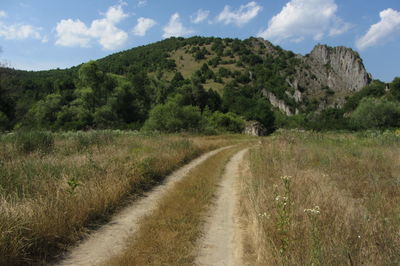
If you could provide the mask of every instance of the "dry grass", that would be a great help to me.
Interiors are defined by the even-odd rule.
[[[345,134],[322,134],[302,132],[284,132],[273,137],[265,138],[261,146],[250,152],[251,174],[242,181],[242,202],[241,209],[245,218],[247,229],[246,253],[250,265],[400,265],[400,181],[400,138],[390,134],[386,134],[370,137]],[[291,178],[281,178],[287,176]]]
[[[20,154],[12,144],[12,137],[2,137],[0,144],[0,265],[12,265],[43,264],[58,253],[81,238],[87,229],[105,221],[115,209],[128,199],[153,186],[174,169],[202,153],[215,148],[242,141],[242,137],[228,137],[156,136],[155,137],[141,136],[124,132],[114,133],[105,133],[105,138],[91,133],[78,133],[57,135],[54,150],[48,153],[35,152],[28,154]]]
[[[205,218],[205,214],[211,203],[218,184],[221,178],[225,165],[228,160],[240,147],[236,147],[220,152],[206,160],[200,165],[191,171],[185,179],[177,184],[173,191],[167,195],[159,205],[156,211],[144,218],[141,222],[139,233],[129,241],[131,241],[123,254],[110,259],[105,265],[193,265],[196,254],[195,252],[196,244],[201,234]]]

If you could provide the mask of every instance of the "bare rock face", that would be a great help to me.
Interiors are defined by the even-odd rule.
[[[360,90],[371,82],[372,78],[365,68],[361,58],[358,53],[349,48],[343,47],[331,47],[324,45],[316,45],[311,53],[305,56],[298,56],[302,63],[296,69],[296,73],[287,79],[287,83],[294,91],[293,96],[301,110],[302,102],[307,101],[309,102],[314,101],[318,102],[318,110],[336,106],[341,107],[345,102],[347,97]]]
[[[270,101],[271,105],[277,108],[282,112],[286,114],[287,116],[291,116],[295,114],[298,114],[298,109],[292,110],[292,108],[285,103],[285,101],[279,99],[272,93],[264,89],[265,90],[262,90],[263,95]]]
[[[325,45],[316,45],[309,56],[309,62],[313,65],[325,68],[327,76],[325,77],[327,81],[327,85],[334,90],[337,89],[344,89],[352,91],[358,91],[370,83],[371,79],[370,75],[366,70],[360,57],[357,52],[353,51],[352,49],[341,46],[339,47],[329,47]]]

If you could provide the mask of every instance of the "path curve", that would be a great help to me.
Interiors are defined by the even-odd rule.
[[[214,150],[210,152],[206,153],[177,170],[168,176],[163,183],[146,193],[144,197],[136,201],[122,210],[113,217],[111,221],[93,233],[79,245],[71,250],[64,260],[55,265],[63,266],[72,265],[76,266],[85,265],[100,265],[112,256],[121,252],[125,246],[127,238],[138,230],[138,223],[141,218],[156,209],[158,201],[170,191],[176,183],[183,179],[187,175],[189,171],[197,166],[211,156],[232,146],[228,146]]]
[[[231,265],[241,265],[241,235],[239,232],[239,218],[237,212],[237,181],[240,176],[241,164],[248,149],[247,148],[235,154],[230,160],[226,166],[220,187],[216,194],[217,198],[215,204],[216,205],[212,211],[205,227],[205,235],[201,240],[199,254],[196,260],[196,265],[210,265],[214,266]]]

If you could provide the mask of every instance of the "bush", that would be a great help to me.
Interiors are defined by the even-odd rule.
[[[102,130],[104,131],[97,131],[81,132],[77,132],[75,136],[74,137],[75,143],[77,150],[83,150],[93,145],[99,146],[109,144],[113,142],[115,138],[116,133],[114,135],[112,131]]]
[[[348,99],[344,106],[344,111],[347,112],[355,110],[360,103],[363,98],[370,97],[375,97],[377,98],[383,96],[385,93],[385,83],[382,82],[378,80],[375,80],[370,84],[354,94]]]
[[[2,131],[6,130],[9,122],[8,118],[4,113],[0,111],[0,131]]]
[[[348,128],[348,119],[344,115],[343,109],[333,108],[328,108],[323,110],[319,113],[312,113],[307,116],[306,126],[307,128],[319,131],[326,130],[339,130]]]
[[[145,123],[143,129],[152,131],[157,130],[163,132],[168,132],[193,131],[197,131],[200,129],[201,121],[201,116],[200,109],[197,107],[189,105],[182,105],[181,102],[183,99],[181,95],[178,95],[174,98],[170,98],[166,104],[160,104],[156,106],[152,109],[150,113],[149,118]]]
[[[16,134],[14,143],[17,150],[22,153],[29,153],[37,151],[44,153],[48,153],[52,151],[54,147],[54,138],[52,134],[47,132],[39,131],[21,131]]]
[[[400,126],[400,107],[397,103],[388,101],[383,99],[369,98],[364,98],[354,112],[352,113],[351,118],[352,126],[357,129],[364,129],[381,128],[396,127]]]
[[[205,125],[204,130],[206,133],[210,133],[214,132],[219,133],[231,132],[236,133],[241,133],[244,129],[244,124],[245,124],[244,120],[237,115],[233,113],[229,112],[224,114],[218,111],[215,112],[209,115],[205,115]]]

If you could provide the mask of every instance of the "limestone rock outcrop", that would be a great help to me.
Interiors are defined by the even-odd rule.
[[[325,68],[325,73],[316,77],[327,81],[327,86],[334,90],[338,90],[343,89],[353,91],[358,91],[370,83],[371,79],[371,75],[367,72],[361,59],[358,53],[349,48],[341,46],[332,48],[325,45],[316,45],[310,54],[307,61],[312,66],[320,68]]]

